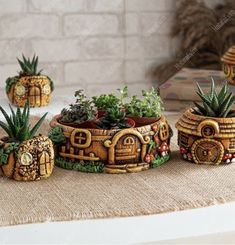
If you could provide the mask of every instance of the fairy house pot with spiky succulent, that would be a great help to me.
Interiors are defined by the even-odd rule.
[[[0,126],[8,135],[0,139],[0,174],[7,177],[12,178],[19,181],[31,181],[38,180],[49,177],[53,171],[54,163],[54,150],[52,142],[48,137],[40,135],[38,136],[34,136],[45,118],[46,114],[37,122],[33,128],[30,127],[29,122],[29,106],[28,101],[25,105],[23,112],[18,107],[15,113],[11,107],[12,116],[8,116],[1,106],[0,109],[4,116],[7,122],[0,121]]]
[[[180,147],[180,151],[184,159],[191,161],[197,164],[212,164],[217,165],[223,163],[235,162],[235,113],[232,109],[232,105],[235,99],[232,93],[228,93],[228,88],[226,83],[218,94],[216,91],[213,80],[210,94],[204,94],[200,87],[198,86],[199,89],[198,94],[202,99],[203,105],[195,103],[195,108],[188,109],[182,116],[176,124],[176,128],[178,129],[178,143]]]
[[[222,68],[226,77],[231,84],[235,85],[235,46],[231,46],[233,47],[229,48],[227,52],[223,55],[221,59],[222,63]]]
[[[52,129],[48,136],[55,144],[57,155],[56,153],[55,164],[59,167],[87,172],[123,173],[130,173],[137,172],[159,166],[169,160],[170,156],[170,140],[172,133],[170,126],[164,116],[159,116],[157,120],[152,124],[147,124],[140,127],[134,127],[135,122],[130,119],[126,118],[124,109],[116,105],[111,108],[108,108],[104,117],[96,120],[96,125],[92,128],[82,128],[77,125],[71,125],[61,122],[62,115],[58,115],[54,117],[50,124]]]
[[[27,59],[23,56],[23,60],[18,60],[21,70],[17,76],[7,78],[6,83],[6,92],[9,99],[13,104],[20,107],[23,107],[28,99],[31,107],[39,107],[48,105],[51,99],[51,94],[54,88],[52,80],[47,76],[41,74],[41,71],[37,71],[38,61],[38,57],[34,56],[32,60]]]

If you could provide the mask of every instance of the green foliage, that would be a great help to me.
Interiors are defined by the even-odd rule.
[[[7,147],[4,147],[4,144],[0,144],[0,166],[5,165],[7,164],[9,155],[12,152],[18,150],[19,146],[19,143],[12,142],[14,143],[9,143]]]
[[[125,107],[128,115],[135,117],[155,117],[157,118],[161,116],[161,113],[163,109],[162,105],[162,101],[156,90],[153,87],[149,92],[147,91],[142,90],[142,94],[143,98],[141,99],[136,96],[133,96],[130,102],[130,103],[125,104]]]
[[[92,96],[93,102],[98,109],[102,109],[105,110],[109,108],[115,107],[115,106],[119,105],[120,107],[123,106],[124,99],[128,97],[128,90],[127,86],[122,87],[124,88],[118,89],[120,96],[121,97],[118,97],[112,94],[107,94],[109,95],[103,94],[99,96]]]
[[[104,129],[108,129],[123,128],[127,128],[131,126],[127,123],[125,116],[127,116],[123,110],[122,111],[119,105],[117,105],[110,108],[108,108],[106,112],[106,115],[102,118],[100,120],[98,124],[98,126]]]
[[[61,116],[60,121],[63,123],[69,123],[80,124],[84,122],[93,120],[95,117],[96,111],[92,101],[87,99],[83,91],[84,90],[79,90],[75,92],[75,96],[77,99],[75,104],[71,104],[68,109],[66,108],[64,108],[61,112]]]
[[[19,74],[21,76],[38,76],[40,75],[42,70],[38,71],[40,72],[37,71],[38,63],[38,56],[33,56],[32,60],[29,59],[31,58],[25,58],[24,54],[23,56],[22,54],[22,60],[21,60],[17,58],[18,61],[21,68],[21,70]]]
[[[48,136],[52,141],[55,144],[59,144],[64,143],[66,139],[63,133],[63,131],[61,127],[57,126],[57,127],[51,129],[48,135]]]
[[[49,78],[50,83],[51,91],[54,91],[55,85],[54,87],[54,83],[51,78],[47,76],[48,80]]]
[[[104,109],[102,110],[106,109],[105,110],[108,108],[111,108],[117,105],[118,104],[120,104],[120,99],[115,96],[116,95],[111,94],[105,95],[107,94],[103,94],[99,96],[93,96],[92,99],[95,106],[99,109]]]
[[[104,167],[104,163],[100,162],[90,161],[82,161],[72,162],[68,160],[66,160],[60,157],[56,157],[55,162],[55,164],[59,167],[61,167],[67,169],[75,170],[83,172],[98,173],[104,172],[103,171]]]
[[[159,156],[159,155],[155,157],[153,161],[151,162],[151,166],[152,168],[156,168],[156,167],[160,166],[170,159],[170,155],[168,154],[164,156]]]
[[[128,97],[128,87],[126,86],[122,87],[124,88],[118,89],[118,90],[120,94],[120,103],[122,107],[124,104],[124,99]]]
[[[5,88],[7,93],[9,93],[10,89],[11,89],[12,85],[16,84],[17,80],[18,82],[19,77],[17,76],[13,77],[11,77],[7,78],[6,83],[6,87]]]
[[[4,109],[0,106],[0,110],[5,118],[6,122],[0,121],[0,126],[7,134],[10,140],[16,142],[21,142],[25,140],[31,139],[34,136],[46,117],[47,113],[43,115],[43,117],[37,122],[33,128],[32,129],[30,124],[29,124],[30,108],[28,100],[22,112],[19,106],[15,112],[10,105],[11,115],[9,116]]]
[[[196,107],[193,111],[197,114],[205,116],[223,118],[230,117],[234,117],[235,115],[234,111],[231,110],[234,102],[235,101],[235,97],[231,91],[230,93],[228,87],[227,83],[225,83],[219,93],[216,92],[215,84],[213,78],[211,78],[211,88],[210,93],[206,94],[205,95],[198,83],[197,85],[198,89],[197,93],[201,99],[202,100],[202,104],[195,102],[194,103]]]

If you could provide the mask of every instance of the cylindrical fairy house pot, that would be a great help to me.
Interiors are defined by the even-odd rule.
[[[64,125],[59,122],[60,115],[56,115],[53,119],[50,124],[52,128],[51,134],[54,130],[56,135],[60,129],[64,138],[63,142],[57,145],[56,148],[57,155],[55,160],[55,164],[60,167],[87,172],[125,173],[137,172],[161,165],[170,158],[170,148],[169,148],[171,133],[171,129],[163,115],[156,123],[135,128],[115,129],[108,130],[100,129],[94,129],[78,128]],[[55,138],[61,138],[58,134]]]
[[[235,46],[232,46],[223,56],[221,59],[222,63],[222,68],[226,77],[229,81],[231,84],[235,84]]]
[[[22,107],[24,107],[24,106],[28,99],[31,107],[39,107],[48,105],[50,103],[52,90],[51,84],[51,80],[46,76],[23,76],[25,77],[18,78],[16,82],[10,86],[7,90],[7,94],[10,101],[15,105]]]
[[[182,116],[176,124],[176,128],[178,129],[178,143],[180,147],[180,151],[184,159],[194,162],[198,164],[213,164],[217,165],[223,162],[229,163],[231,162],[235,162],[235,118],[224,118],[208,117],[197,115],[193,113],[193,109],[188,109]]]
[[[20,144],[12,142],[7,143],[6,138],[0,139],[0,149],[2,150],[2,154],[6,154],[6,162],[0,164],[0,173],[4,176],[20,181],[32,181],[47,178],[51,175],[54,165],[54,152],[53,145],[51,141],[48,137],[42,136],[38,136],[31,139],[24,141]]]
[[[22,54],[22,60],[17,59],[20,66],[21,70],[18,75],[9,77],[6,79],[6,92],[8,97],[12,104],[23,108],[28,100],[30,107],[39,107],[48,105],[51,99],[51,94],[54,88],[53,81],[47,76],[41,73],[42,70],[38,71],[38,56],[34,55],[32,59],[26,57]]]

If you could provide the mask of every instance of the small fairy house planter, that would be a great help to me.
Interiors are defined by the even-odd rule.
[[[176,128],[178,129],[178,143],[180,147],[180,151],[184,159],[191,161],[197,164],[212,164],[217,165],[221,163],[226,163],[235,162],[235,122],[234,111],[230,110],[235,98],[232,94],[228,94],[226,83],[218,95],[216,92],[214,87],[214,83],[212,80],[212,87],[210,95],[205,95],[200,88],[198,93],[203,101],[204,107],[195,102],[196,107],[190,109],[185,112],[176,124]]]
[[[222,63],[222,68],[226,77],[229,81],[231,84],[235,85],[235,46],[232,46],[223,56],[221,59]]]
[[[49,135],[50,139],[55,143],[57,155],[55,162],[57,166],[68,169],[72,169],[87,172],[123,173],[131,173],[140,171],[159,166],[170,159],[170,149],[169,145],[172,132],[164,116],[160,116],[153,124],[147,124],[140,127],[136,127],[131,123],[131,119],[125,118],[125,112],[121,109],[117,110],[117,107],[107,108],[105,117],[97,121],[96,127],[92,128],[81,128],[77,125],[70,126],[61,122],[61,115],[55,116],[50,124],[52,129]]]
[[[7,123],[1,122],[0,121],[0,125],[5,131],[9,135],[0,139],[0,171],[1,175],[20,181],[31,181],[38,180],[49,177],[53,171],[54,163],[54,150],[52,142],[48,137],[40,135],[38,136],[34,136],[36,132],[45,118],[46,113],[31,130],[28,124],[29,116],[29,105],[27,102],[22,113],[18,107],[16,114],[11,107],[12,113],[11,117],[8,116],[1,106],[0,109],[5,117]]]
[[[47,76],[41,75],[41,71],[37,72],[38,58],[34,56],[32,60],[26,59],[23,55],[23,59],[22,61],[18,59],[21,69],[22,69],[18,76],[10,77],[6,80],[6,92],[8,97],[12,104],[23,108],[26,103],[28,99],[29,101],[30,107],[39,107],[48,105],[51,99],[51,94],[54,88],[52,80]]]

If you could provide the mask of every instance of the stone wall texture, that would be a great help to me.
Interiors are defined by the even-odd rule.
[[[15,59],[23,53],[27,56],[39,55],[40,67],[54,80],[57,87],[64,87],[73,86],[77,88],[84,88],[88,93],[95,94],[102,92],[108,92],[127,83],[132,93],[138,93],[143,88],[149,88],[153,84],[146,74],[151,67],[170,58],[174,52],[174,43],[169,36],[170,27],[174,13],[175,0],[48,0],[0,0],[0,89],[4,87],[6,77],[13,75],[20,69]]]

